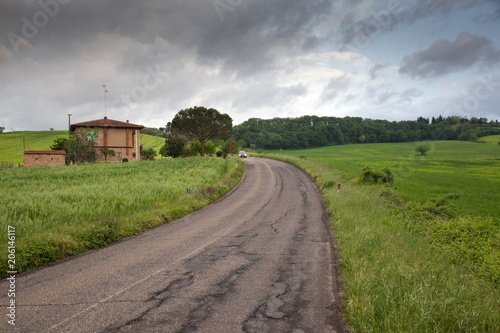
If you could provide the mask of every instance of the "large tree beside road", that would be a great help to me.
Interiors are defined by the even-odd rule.
[[[201,144],[201,156],[204,156],[205,150],[205,143],[212,139],[222,138],[231,132],[232,128],[232,120],[230,116],[226,114],[222,114],[215,109],[195,106],[195,107],[190,108],[179,111],[175,116],[172,122],[172,132],[175,136],[176,132],[186,135],[188,137],[195,138],[199,140]]]

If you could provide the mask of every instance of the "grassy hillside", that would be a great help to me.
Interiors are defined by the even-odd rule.
[[[335,170],[339,170],[356,178],[360,176],[362,170],[366,165],[378,170],[388,166],[395,176],[394,186],[401,195],[408,200],[423,203],[431,199],[449,194],[461,193],[461,195],[455,202],[461,214],[488,217],[492,217],[500,227],[500,190],[500,145],[495,145],[458,141],[436,141],[427,143],[432,148],[424,157],[414,151],[418,143],[366,144],[335,146],[314,149],[290,151],[282,151],[283,154],[299,157],[304,155],[308,159],[322,163]],[[279,150],[271,152],[279,155]]]
[[[0,161],[9,162],[16,164],[23,163],[23,137],[25,140],[25,145],[27,150],[49,150],[54,141],[58,137],[68,137],[68,131],[34,131],[16,132],[0,133]],[[164,145],[165,139],[153,136],[141,134],[140,136],[141,142],[144,148],[153,148],[158,152],[160,148]]]
[[[50,150],[50,147],[53,143],[55,138],[60,137],[68,137],[68,131],[24,131],[22,132],[16,132],[0,133],[0,161],[12,162],[16,164],[19,163],[23,163],[24,156],[23,153],[23,139],[24,137],[26,150]]]
[[[158,156],[162,156],[158,154],[158,153],[160,149],[165,143],[165,138],[154,136],[142,134],[140,134],[140,138],[141,144],[145,148],[152,148],[156,151],[157,155]]]
[[[494,144],[498,144],[500,141],[500,135],[494,135],[490,136],[487,136],[479,138],[479,141],[483,141],[487,143]]]

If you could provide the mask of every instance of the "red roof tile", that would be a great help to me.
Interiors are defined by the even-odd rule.
[[[110,119],[104,118],[105,119],[101,119],[84,122],[71,124],[71,130],[73,131],[78,127],[98,127],[125,128],[142,129],[145,127],[144,126]]]

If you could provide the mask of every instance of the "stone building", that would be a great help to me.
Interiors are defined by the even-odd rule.
[[[106,147],[115,152],[115,156],[108,156],[106,160],[109,161],[120,162],[125,158],[129,161],[136,161],[140,160],[140,131],[145,126],[130,123],[129,120],[125,122],[109,119],[105,117],[102,119],[72,124],[71,123],[70,130],[78,133],[90,128],[96,129],[95,137],[96,147],[96,154],[95,161],[105,161],[105,157],[100,152],[101,148]]]
[[[53,150],[49,151],[33,150],[24,150],[24,167],[39,166],[52,166],[65,165],[65,158],[66,152],[63,150]]]

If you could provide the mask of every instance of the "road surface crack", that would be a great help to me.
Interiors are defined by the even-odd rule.
[[[277,319],[282,319],[285,315],[284,313],[279,311],[279,308],[285,304],[279,297],[284,294],[286,290],[286,284],[282,283],[273,283],[271,289],[272,295],[267,302],[266,316],[270,318]]]

